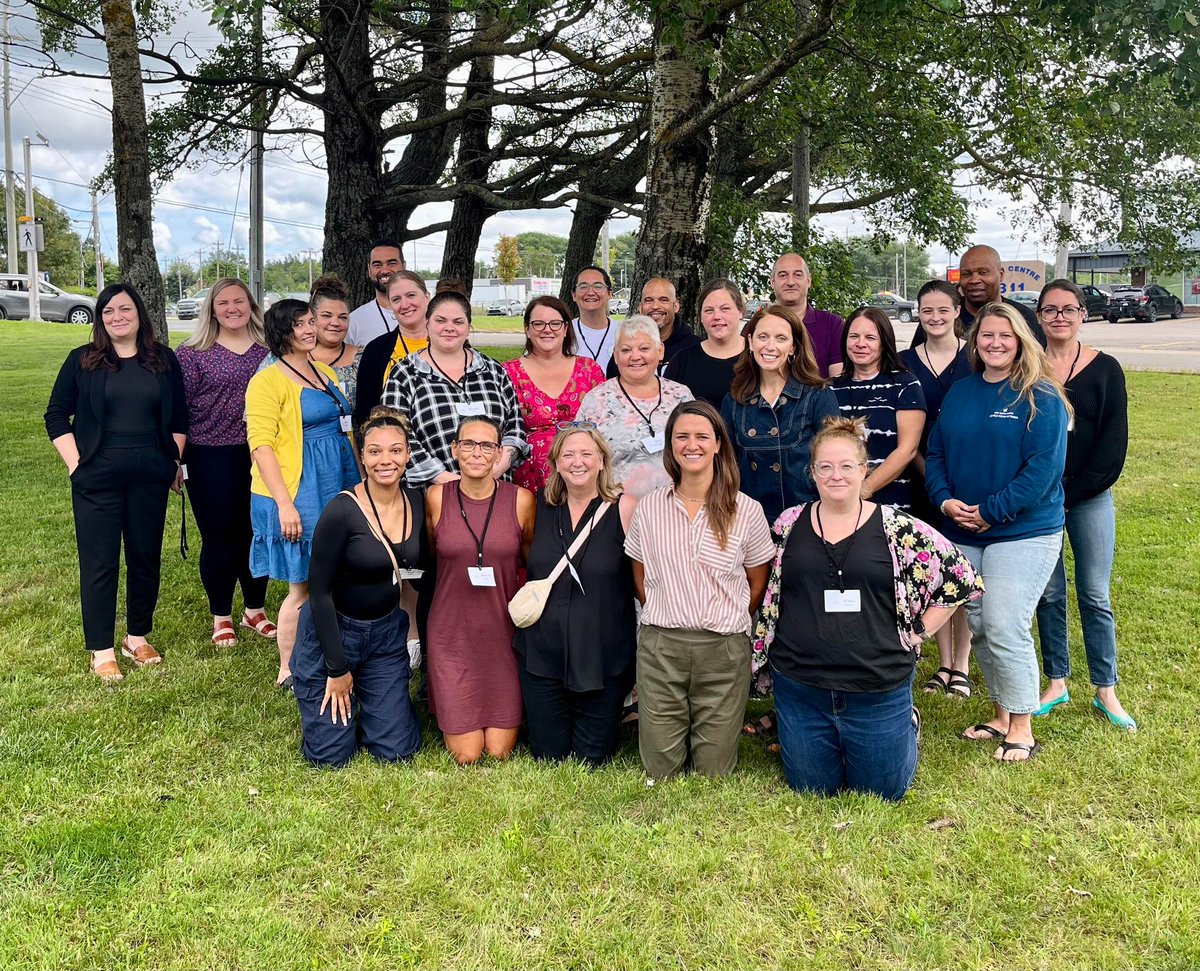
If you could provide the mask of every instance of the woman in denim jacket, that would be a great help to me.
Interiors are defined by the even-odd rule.
[[[759,309],[750,319],[744,331],[747,343],[737,363],[731,390],[720,408],[738,455],[742,491],[761,503],[770,523],[785,509],[817,498],[810,472],[810,441],[823,426],[824,418],[839,415],[837,398],[821,378],[810,340],[800,317],[788,307],[774,304]]]

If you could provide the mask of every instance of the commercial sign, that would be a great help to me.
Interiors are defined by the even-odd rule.
[[[1003,261],[1004,275],[1000,285],[1001,293],[1006,294],[1023,291],[1040,292],[1047,281],[1047,263],[1041,260],[1021,261]],[[947,269],[947,281],[954,284],[959,283],[959,268],[953,267]]]

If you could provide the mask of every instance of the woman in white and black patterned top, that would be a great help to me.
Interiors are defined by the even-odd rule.
[[[386,385],[381,402],[407,415],[411,426],[409,445],[411,456],[405,482],[419,488],[460,478],[450,450],[460,423],[466,417],[483,416],[497,423],[501,429],[502,454],[493,473],[498,478],[510,479],[509,470],[525,458],[528,449],[515,390],[503,367],[467,345],[471,324],[471,307],[466,295],[455,282],[444,281],[428,305],[426,312],[429,335],[428,347],[399,361]]]

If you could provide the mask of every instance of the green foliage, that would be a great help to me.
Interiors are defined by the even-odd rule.
[[[497,277],[506,285],[511,283],[520,274],[522,266],[522,258],[519,241],[516,237],[500,234],[495,249],[495,267]]]
[[[924,248],[909,240],[899,241],[862,237],[854,237],[847,242],[856,275],[864,281],[871,291],[890,290],[900,293],[905,290],[905,280],[908,284],[907,290],[913,292],[931,277],[929,254]]]
[[[94,282],[94,256],[90,245],[81,250],[82,240],[73,227],[67,211],[35,189],[34,194],[35,215],[42,220],[45,250],[37,255],[39,273],[48,273],[50,281],[61,288],[78,290],[81,267],[81,251],[85,282]],[[16,195],[16,213],[18,217],[26,214],[24,190],[18,185]],[[8,251],[7,228],[4,220],[0,217],[0,248],[6,256]],[[19,254],[20,273],[26,272],[25,254]]]
[[[519,246],[522,263],[522,274],[531,276],[557,277],[566,253],[568,241],[566,237],[538,232],[525,232],[515,236]]]

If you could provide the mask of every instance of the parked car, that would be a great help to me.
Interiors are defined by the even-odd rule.
[[[1113,323],[1127,317],[1154,323],[1160,316],[1168,315],[1175,320],[1183,314],[1183,305],[1180,300],[1164,288],[1156,284],[1149,284],[1143,287],[1125,286],[1114,286],[1106,314],[1108,320]]]
[[[95,318],[95,298],[80,294],[68,293],[45,281],[39,281],[39,302],[41,318],[46,321],[66,322],[89,326]],[[30,315],[29,277],[25,275],[0,274],[0,319],[28,319]]]
[[[746,301],[743,313],[743,319],[748,319],[761,308],[769,305],[770,301],[759,299],[754,299]]]
[[[522,301],[514,299],[494,301],[487,309],[487,316],[519,316],[523,314],[525,309],[525,305]]]
[[[628,298],[620,298],[614,297],[609,300],[608,314],[625,315],[629,314],[629,302]]]
[[[881,309],[890,317],[906,323],[912,321],[916,314],[916,306],[915,302],[907,300],[892,292],[884,291],[873,295],[867,299],[867,305]]]
[[[181,298],[177,304],[178,319],[183,320],[198,319],[200,308],[208,294],[210,288],[205,288],[188,297]]]
[[[1086,318],[1107,316],[1111,294],[1105,290],[1093,285],[1081,285],[1085,298]]]
[[[1028,307],[1032,309],[1036,308],[1040,295],[1040,291],[1016,290],[1005,294],[1006,298],[1014,302]]]

